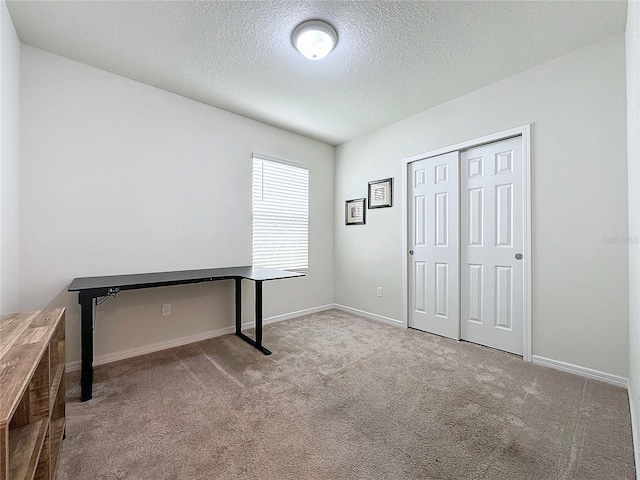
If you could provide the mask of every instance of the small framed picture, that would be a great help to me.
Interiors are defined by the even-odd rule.
[[[393,186],[393,178],[389,178],[385,179],[368,182],[368,209],[390,207],[392,206]]]
[[[345,225],[361,225],[365,224],[365,206],[366,198],[359,198],[359,199],[346,200],[345,213]]]

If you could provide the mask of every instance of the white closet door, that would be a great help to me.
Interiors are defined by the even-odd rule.
[[[459,153],[455,152],[411,163],[409,167],[409,246],[409,326],[459,340],[460,323],[459,270]]]
[[[523,354],[523,208],[522,157],[521,136],[464,151],[460,153],[461,211],[461,335],[462,339],[517,354]]]

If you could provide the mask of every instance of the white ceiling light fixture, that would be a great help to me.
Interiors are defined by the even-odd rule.
[[[323,58],[331,52],[337,43],[337,32],[332,26],[322,21],[316,20],[311,20],[302,23],[295,28],[292,34],[292,41],[297,50],[306,57],[313,60],[318,60]]]

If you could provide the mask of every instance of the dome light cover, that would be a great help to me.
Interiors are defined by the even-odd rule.
[[[318,60],[323,58],[332,51],[337,42],[337,34],[334,28],[325,22],[315,20],[304,22],[296,27],[292,34],[292,41],[297,50],[306,57],[313,60]]]

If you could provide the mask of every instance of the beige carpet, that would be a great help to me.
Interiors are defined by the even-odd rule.
[[[57,479],[71,479],[399,479],[569,479],[635,479],[628,400],[626,390],[524,362],[515,356],[464,342],[457,342],[414,330],[403,330],[334,310],[266,326],[264,343],[275,353],[266,357],[232,335],[95,368],[94,400],[79,404],[77,390],[69,400],[67,438],[63,443]],[[72,388],[76,373],[66,383]]]

